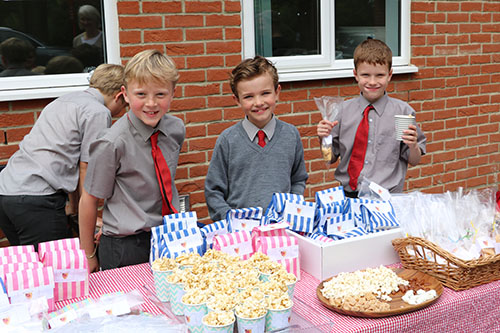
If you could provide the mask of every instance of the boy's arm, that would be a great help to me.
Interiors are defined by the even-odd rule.
[[[97,271],[99,266],[96,254],[96,245],[94,239],[95,229],[97,216],[98,204],[99,199],[91,195],[83,189],[79,205],[79,222],[80,246],[85,251],[88,261],[88,269],[89,273]]]
[[[303,195],[308,177],[305,164],[303,147],[300,135],[297,130],[297,142],[296,147],[294,164],[292,169],[291,180],[291,193]]]
[[[87,169],[88,163],[80,161],[79,164],[79,180],[77,188],[75,191],[68,194],[69,202],[66,212],[67,215],[76,215],[78,214],[78,210],[79,200],[81,196],[82,191],[86,173]]]
[[[229,188],[227,172],[227,164],[224,159],[224,154],[220,144],[216,143],[205,181],[205,198],[211,219],[217,221],[226,218],[226,214],[231,208],[225,200],[228,194],[228,188]]]

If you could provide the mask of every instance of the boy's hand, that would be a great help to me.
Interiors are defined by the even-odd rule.
[[[418,149],[417,140],[417,129],[415,125],[409,125],[408,129],[403,131],[403,142],[408,145],[411,149]]]
[[[324,120],[321,120],[317,126],[317,135],[322,138],[327,136],[330,135],[333,128],[335,126],[338,124],[338,121],[331,122],[327,120],[323,119]]]
[[[88,260],[88,270],[89,274],[95,272],[97,272],[99,269],[99,263],[97,257],[97,256],[94,257],[90,259],[86,259]]]

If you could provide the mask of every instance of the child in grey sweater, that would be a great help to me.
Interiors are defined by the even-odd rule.
[[[279,84],[277,71],[273,64],[263,57],[258,56],[243,61],[231,72],[230,83],[234,98],[245,114],[245,118],[222,133],[217,140],[212,157],[205,182],[205,198],[212,221],[224,219],[228,211],[235,208],[258,207],[266,208],[271,201],[273,193],[286,193],[303,194],[308,176],[306,171],[302,144],[299,132],[294,126],[277,119],[274,114],[281,88]]]

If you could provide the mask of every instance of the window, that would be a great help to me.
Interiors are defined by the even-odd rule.
[[[409,10],[410,0],[353,0],[347,1],[337,0],[243,0],[243,49],[245,58],[252,57],[257,54],[263,55],[275,63],[280,75],[280,81],[289,81],[343,77],[352,76],[353,63],[352,58],[355,47],[365,38],[374,38],[382,40],[387,43],[393,52],[393,61],[394,73],[416,72],[417,68],[409,64],[410,54],[410,14]]]
[[[116,0],[77,0],[73,1],[57,0],[19,0],[0,2],[0,43],[12,37],[16,39],[17,44],[21,39],[31,55],[23,58],[23,62],[30,65],[21,66],[23,71],[27,70],[32,72],[16,74],[15,69],[5,72],[8,61],[2,62],[0,69],[0,101],[4,101],[58,97],[69,92],[85,89],[88,85],[89,72],[97,65],[102,62],[113,63],[120,63],[118,29],[118,22]],[[88,30],[87,25],[88,16],[100,17],[99,28],[100,32],[93,38],[83,40],[75,37]],[[82,12],[79,19],[78,11],[84,4],[86,11]],[[56,60],[58,65],[52,66]]]

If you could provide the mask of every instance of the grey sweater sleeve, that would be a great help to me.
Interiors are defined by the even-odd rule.
[[[303,147],[299,132],[296,128],[294,128],[297,136],[297,139],[295,158],[294,164],[292,169],[291,180],[291,193],[303,195],[308,177],[305,164]]]
[[[206,202],[210,216],[213,221],[217,221],[225,218],[227,212],[231,209],[226,200],[228,193],[228,186],[227,162],[226,158],[230,155],[224,151],[228,149],[228,143],[222,135],[217,140],[211,160],[205,181],[205,196]]]

